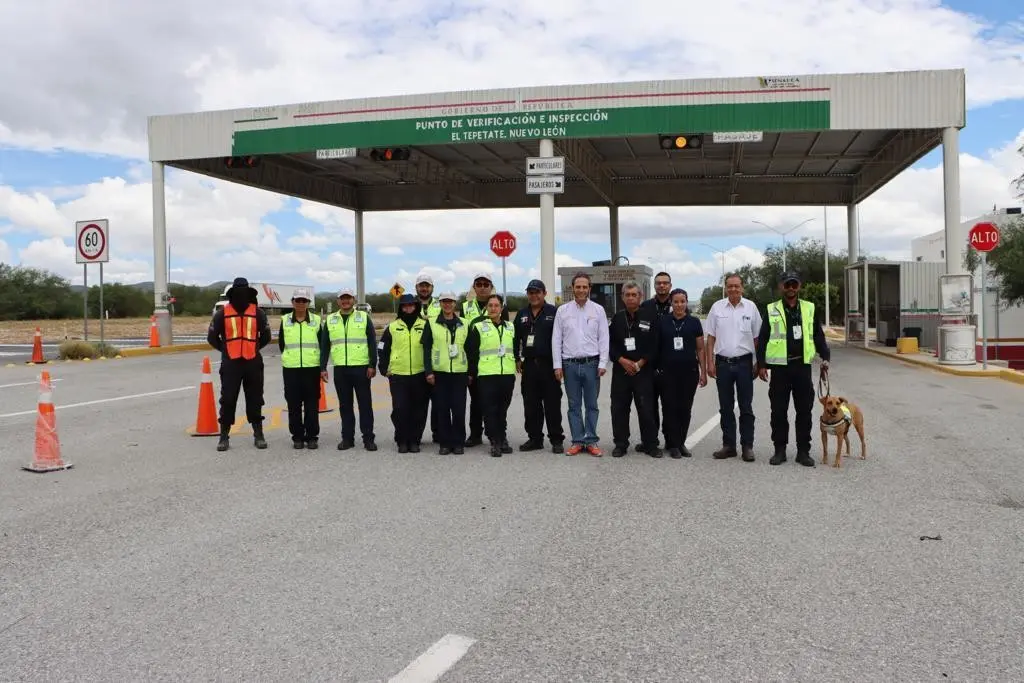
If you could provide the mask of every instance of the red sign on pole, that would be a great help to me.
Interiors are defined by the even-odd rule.
[[[516,250],[516,238],[511,232],[502,230],[495,233],[490,240],[490,247],[493,253],[498,257],[505,258],[511,255]]]
[[[969,242],[972,248],[979,252],[990,252],[996,248],[1000,241],[1000,232],[998,228],[994,223],[988,222],[983,222],[973,226],[969,232]]]

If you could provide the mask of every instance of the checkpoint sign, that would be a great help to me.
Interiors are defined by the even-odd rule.
[[[81,221],[76,222],[76,263],[82,264],[95,263],[109,263],[109,222],[106,218],[101,220]]]
[[[993,251],[999,244],[1000,240],[1000,232],[998,226],[990,222],[982,222],[973,226],[969,232],[969,242],[972,248],[979,252],[985,253]]]
[[[495,233],[490,240],[490,248],[495,255],[501,258],[505,258],[511,255],[515,250],[517,245],[515,236],[511,232],[502,230]]]

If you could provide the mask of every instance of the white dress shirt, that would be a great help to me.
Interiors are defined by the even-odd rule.
[[[762,317],[755,303],[748,299],[742,297],[734,307],[727,298],[716,301],[709,312],[704,327],[706,335],[715,337],[715,346],[713,354],[729,358],[755,353],[754,340],[760,332]]]
[[[561,305],[557,310],[552,333],[552,356],[554,369],[562,369],[562,359],[592,357],[597,355],[600,369],[607,366],[609,354],[609,330],[607,317],[604,308],[593,301],[588,299],[581,307],[575,300]]]

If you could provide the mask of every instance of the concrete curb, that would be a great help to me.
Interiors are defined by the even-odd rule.
[[[947,374],[964,377],[997,378],[1013,383],[1024,386],[1024,373],[1014,370],[1005,369],[975,370],[967,370],[952,366],[944,366],[929,362],[922,359],[900,354],[894,354],[871,348],[853,347],[877,355],[894,359],[909,364],[933,370]]]

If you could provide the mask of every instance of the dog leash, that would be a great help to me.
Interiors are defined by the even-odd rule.
[[[830,394],[830,386],[828,378],[828,372],[823,368],[819,371],[818,388],[818,398],[827,398]]]

